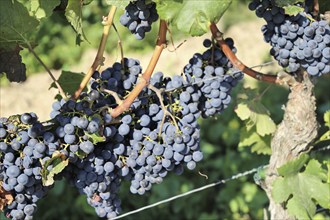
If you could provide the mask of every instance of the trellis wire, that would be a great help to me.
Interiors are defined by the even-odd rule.
[[[218,185],[227,183],[229,181],[241,178],[242,177],[250,175],[257,172],[258,170],[266,167],[268,165],[263,165],[256,168],[254,168],[248,171],[242,172],[225,179],[220,180],[216,182],[194,189],[185,193],[180,194],[160,201],[143,207],[126,213],[110,219],[112,220],[119,219],[145,210],[148,209],[152,208],[165,203],[181,198],[192,194],[198,192],[205,190],[209,188],[214,187]]]
[[[141,212],[147,209],[149,209],[168,202],[184,197],[185,197],[194,193],[199,192],[218,185],[227,183],[229,181],[238,179],[242,177],[250,175],[254,173],[256,173],[261,169],[265,168],[269,165],[263,165],[256,168],[240,173],[234,175],[228,178],[224,179],[218,181],[192,190],[185,193],[180,194],[160,201],[140,208],[126,213],[113,218],[110,220],[120,219],[128,216],[134,214]],[[311,151],[313,152],[318,152],[323,151],[330,150],[330,145],[329,145],[322,148],[314,150]],[[320,212],[325,210],[321,209],[317,211]]]
[[[318,152],[323,151],[330,150],[330,145],[323,147],[319,149],[311,150],[314,152]]]

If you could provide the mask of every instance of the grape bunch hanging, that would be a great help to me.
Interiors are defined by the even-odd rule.
[[[320,76],[330,72],[330,26],[326,20],[314,20],[307,10],[301,12],[294,16],[286,15],[284,9],[276,6],[272,0],[253,0],[249,5],[250,10],[255,11],[256,15],[266,21],[266,25],[262,26],[262,31],[264,35],[264,40],[272,46],[270,53],[278,62],[281,66],[286,68],[288,72],[295,72],[302,67],[312,76]]]
[[[126,95],[130,93],[139,79],[142,69],[138,60],[124,58],[122,63],[117,62],[102,72],[94,72],[90,84],[90,92],[82,93],[77,100],[65,100],[55,101],[52,106],[51,120],[41,123],[33,112],[1,119],[0,124],[0,179],[3,189],[13,195],[13,201],[5,207],[6,216],[13,219],[32,219],[37,209],[36,202],[45,196],[56,180],[65,178],[83,194],[87,195],[87,201],[95,210],[98,216],[110,219],[121,213],[121,202],[118,192],[123,181],[130,181],[130,193],[142,195],[151,189],[153,184],[160,184],[170,171],[179,175],[183,173],[185,167],[193,171],[204,156],[200,147],[200,128],[197,121],[199,117],[211,117],[227,108],[231,100],[231,90],[243,76],[241,72],[237,72],[218,46],[210,40],[205,40],[206,51],[202,54],[196,53],[185,67],[182,75],[176,75],[170,79],[160,72],[153,74],[149,84],[132,103],[130,109],[117,118],[112,118],[111,109],[119,105]],[[225,39],[231,49],[235,51],[232,39]]]

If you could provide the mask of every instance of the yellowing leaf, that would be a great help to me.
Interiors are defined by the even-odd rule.
[[[240,103],[235,110],[236,113],[241,120],[246,120],[250,118],[251,112],[247,104],[245,103]]]

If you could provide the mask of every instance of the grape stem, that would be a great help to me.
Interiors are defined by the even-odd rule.
[[[123,102],[123,100],[119,97],[117,93],[113,91],[105,89],[103,89],[103,91],[109,94],[114,97],[117,104],[117,105],[121,105]]]
[[[160,136],[162,129],[162,127],[165,121],[166,116],[169,116],[172,120],[178,132],[179,130],[179,128],[175,118],[168,110],[165,106],[163,100],[162,94],[164,91],[157,88],[150,84],[149,83],[148,88],[151,90],[155,92],[160,102],[161,106],[162,109],[164,113],[160,127],[159,132],[159,136]]]
[[[277,76],[275,75],[264,74],[256,71],[248,67],[240,61],[232,51],[223,38],[223,34],[220,32],[215,23],[212,22],[210,26],[211,31],[213,36],[216,40],[220,47],[223,52],[233,65],[241,71],[250,76],[260,81],[262,81],[270,83],[279,83],[277,80]]]
[[[114,6],[112,6],[107,17],[104,17],[102,22],[103,26],[104,24],[102,37],[100,42],[97,54],[92,65],[89,69],[87,73],[84,77],[78,88],[74,93],[72,96],[72,99],[77,99],[83,90],[86,86],[93,74],[96,69],[101,65],[102,65],[104,59],[103,55],[105,50],[106,43],[109,33],[110,29],[112,25],[114,16],[117,8]]]
[[[161,54],[166,45],[166,39],[167,25],[166,21],[162,20],[160,20],[160,25],[158,37],[157,42],[155,49],[148,66],[147,68],[134,88],[123,102],[123,103],[119,105],[111,111],[111,114],[113,118],[117,117],[126,110],[130,107],[133,102],[140,93],[149,83],[150,78],[153,72]]]
[[[122,42],[120,35],[114,23],[113,25],[112,25],[117,35],[118,39],[118,46],[120,51],[121,61],[121,62],[123,69],[125,68],[124,61],[124,53],[123,49]]]

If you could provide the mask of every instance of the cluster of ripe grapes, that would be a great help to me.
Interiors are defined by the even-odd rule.
[[[294,16],[286,15],[284,9],[276,6],[272,0],[253,0],[248,7],[254,11],[258,17],[263,18],[268,23],[262,27],[265,41],[269,43],[272,47],[270,53],[278,62],[282,67],[286,67],[288,72],[295,72],[302,67],[312,76],[320,76],[330,72],[330,27],[327,21],[323,20],[317,21],[313,19],[311,15],[306,12],[301,12]]]
[[[100,217],[113,218],[121,212],[121,203],[118,193],[122,181],[130,181],[130,193],[142,195],[151,189],[153,184],[160,184],[170,171],[180,175],[184,171],[184,167],[194,171],[197,163],[202,160],[203,154],[200,148],[200,128],[197,122],[198,117],[210,117],[223,111],[231,101],[230,91],[242,77],[242,73],[233,71],[232,65],[217,45],[209,40],[205,40],[204,44],[207,48],[203,54],[195,54],[185,67],[182,75],[176,75],[170,79],[160,72],[153,74],[148,87],[144,88],[128,110],[115,119],[111,115],[111,109],[117,107],[132,90],[137,83],[142,70],[138,60],[125,58],[121,63],[117,62],[102,72],[95,72],[90,82],[90,92],[82,93],[78,100],[62,100],[53,102],[50,121],[41,124],[34,113],[28,113],[0,119],[0,181],[4,190],[12,194],[14,201],[5,207],[6,216],[13,219],[31,219],[36,210],[36,202],[45,195],[53,183],[52,178],[55,174],[54,180],[65,178],[70,182],[83,194],[87,195],[88,203],[93,206]],[[233,40],[225,39],[234,52]]]
[[[136,0],[138,1],[133,1],[129,3],[125,9],[124,13],[120,18],[120,22],[123,26],[127,27],[136,38],[136,39],[140,40],[144,39],[145,35],[145,33],[150,31],[152,23],[158,20],[159,16],[158,16],[156,8],[156,4],[153,2],[146,4],[145,0]]]

